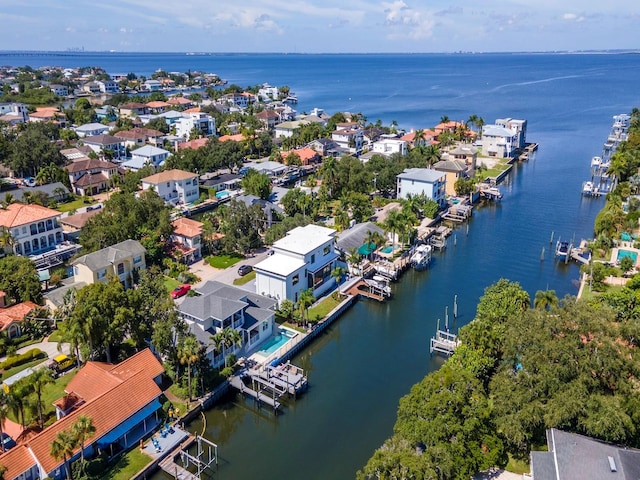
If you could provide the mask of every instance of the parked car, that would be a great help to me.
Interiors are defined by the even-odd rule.
[[[238,269],[238,274],[241,276],[247,275],[249,273],[253,270],[252,266],[250,265],[241,265]]]
[[[68,355],[62,354],[55,357],[48,366],[56,377],[73,368],[76,364],[76,358],[72,355]]]
[[[12,437],[7,434],[3,432],[0,436],[5,452],[6,451],[16,446],[16,442],[15,441]]]
[[[173,299],[176,299],[181,297],[187,294],[187,292],[191,289],[191,285],[187,284],[182,284],[184,285],[177,286],[170,294]]]
[[[270,249],[269,249],[266,254],[268,256],[272,256],[275,252],[274,250]]]

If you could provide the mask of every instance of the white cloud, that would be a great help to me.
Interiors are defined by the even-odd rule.
[[[582,15],[578,15],[574,13],[567,13],[563,14],[562,19],[566,21],[579,22],[583,22],[586,18]]]
[[[435,22],[431,13],[426,10],[418,10],[410,7],[402,0],[396,0],[391,3],[383,2],[385,16],[384,25],[390,28],[389,36],[392,38],[408,37],[413,39],[426,38],[432,35]]]

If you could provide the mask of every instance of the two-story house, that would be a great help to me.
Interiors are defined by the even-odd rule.
[[[89,284],[100,282],[107,282],[111,278],[117,278],[127,288],[133,287],[133,270],[144,270],[146,266],[145,256],[146,250],[138,241],[129,239],[119,243],[88,254],[83,255],[72,262],[74,273],[74,281]]]
[[[509,129],[498,125],[484,125],[482,131],[482,155],[490,157],[507,158],[512,156],[517,146],[520,135],[518,131]]]
[[[182,204],[187,204],[196,201],[199,197],[199,190],[198,175],[190,172],[176,169],[171,169],[146,177],[141,180],[143,190],[153,189],[162,198],[167,202],[173,205]]]
[[[106,134],[102,134],[94,136],[84,137],[82,141],[85,145],[89,146],[97,155],[103,155],[108,151],[109,151],[113,159],[119,160],[125,157],[126,153],[126,149],[123,141],[116,137]]]
[[[210,136],[216,134],[215,119],[206,113],[202,112],[183,112],[182,117],[177,119],[175,123],[175,134],[180,137],[189,138],[190,135],[194,128],[200,131],[203,136]]]
[[[106,93],[111,94],[118,93],[120,90],[118,83],[112,80],[103,80],[101,81],[97,81],[97,83],[99,87],[101,93]]]
[[[146,128],[137,127],[130,130],[122,130],[114,134],[114,136],[123,140],[127,148],[137,148],[145,145],[146,143],[157,144],[159,138],[163,136],[164,134],[158,130]]]
[[[49,86],[50,89],[53,94],[59,97],[66,97],[70,94],[69,93],[67,86],[63,85],[53,84]]]
[[[119,115],[122,117],[128,117],[139,116],[144,115],[148,113],[148,108],[146,104],[134,102],[131,102],[120,105],[119,110]]]
[[[179,316],[183,319],[201,343],[207,347],[206,354],[214,367],[223,366],[225,355],[236,354],[242,349],[246,352],[253,350],[265,340],[271,336],[274,328],[276,300],[216,281],[209,281],[197,289],[200,296],[188,297],[177,307]],[[242,336],[242,345],[235,345],[226,350],[216,349],[211,337],[226,328],[236,329]]]
[[[403,156],[407,154],[407,147],[408,143],[404,140],[397,138],[387,138],[383,136],[378,140],[373,143],[373,152],[381,155],[390,156],[394,154],[399,154]]]
[[[526,139],[527,121],[523,120],[508,118],[502,119],[496,119],[495,125],[514,131],[517,135],[514,142],[515,148],[521,149],[526,146]]]
[[[146,145],[131,152],[131,160],[122,163],[122,166],[127,169],[136,171],[141,169],[146,166],[151,166],[156,168],[162,166],[171,153],[167,150],[149,145]]]
[[[29,119],[28,110],[28,105],[21,103],[14,102],[12,103],[0,103],[0,117],[3,117],[3,121],[6,121],[11,124],[24,123]]]
[[[318,297],[335,285],[335,280],[331,275],[331,271],[335,268],[338,257],[334,247],[335,230],[317,225],[308,225],[304,227],[297,227],[287,233],[285,237],[275,242],[272,248],[275,253],[253,267],[256,272],[256,293],[269,296],[276,299],[279,303],[286,299],[297,302],[301,292],[308,289],[312,290],[314,297]]]
[[[264,110],[253,115],[269,130],[272,130],[280,119],[280,117],[275,111],[271,110]]]
[[[110,127],[101,123],[88,123],[75,127],[74,130],[79,138],[88,137],[101,135],[109,133]]]
[[[0,227],[5,227],[11,235],[13,240],[13,250],[15,254],[28,256],[41,254],[54,249],[63,242],[63,233],[60,223],[61,213],[57,211],[35,204],[12,203],[5,208],[0,210]]]
[[[410,193],[412,196],[421,195],[425,195],[427,199],[435,201],[441,206],[445,205],[446,195],[446,173],[432,169],[422,168],[410,168],[404,170],[401,174],[397,175],[397,198],[406,199]]]
[[[186,264],[190,264],[201,259],[202,255],[201,251],[202,247],[203,223],[189,218],[182,217],[172,221],[173,231],[171,237],[171,241],[174,247],[180,251],[183,259]]]
[[[340,147],[356,155],[360,155],[363,147],[363,131],[360,125],[356,122],[345,122],[336,124],[336,128],[331,137]]]
[[[81,195],[93,195],[102,191],[107,190],[110,186],[110,179],[116,175],[121,175],[117,166],[111,162],[86,158],[88,159],[74,161],[65,167],[69,175],[69,179],[74,193]]]

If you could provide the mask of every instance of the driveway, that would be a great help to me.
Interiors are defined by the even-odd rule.
[[[237,271],[240,265],[254,265],[260,262],[266,258],[268,249],[264,247],[254,254],[225,269],[217,269],[210,266],[203,259],[189,266],[189,271],[201,278],[201,281],[193,285],[193,288],[197,290],[197,288],[205,283],[209,280],[215,280],[226,284],[233,285],[234,280],[240,278]],[[255,291],[255,281],[253,280],[240,287],[246,290]]]

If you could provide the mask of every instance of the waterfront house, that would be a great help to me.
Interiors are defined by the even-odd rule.
[[[457,143],[454,147],[446,151],[442,152],[441,157],[442,160],[447,160],[452,159],[462,160],[469,169],[469,176],[474,176],[477,160],[478,152],[478,148],[474,145],[462,143]]]
[[[55,95],[59,97],[66,97],[70,94],[69,93],[67,86],[55,84],[51,84],[53,85],[49,85],[51,92]]]
[[[125,288],[133,287],[133,271],[146,269],[145,255],[147,250],[136,240],[129,239],[119,243],[79,257],[72,262],[75,282],[82,282],[89,284],[100,282],[104,283],[113,277],[122,282]]]
[[[60,223],[66,238],[76,240],[79,238],[80,233],[90,218],[101,212],[101,208],[94,208],[94,209],[61,218]]]
[[[495,124],[500,127],[508,129],[516,133],[516,138],[514,142],[514,147],[517,149],[523,149],[526,145],[526,139],[527,121],[523,120],[508,118],[502,119],[496,119]]]
[[[189,218],[182,217],[172,221],[173,231],[171,238],[171,242],[174,249],[180,252],[184,263],[190,264],[201,259],[202,255],[201,251],[202,247],[203,223]]]
[[[110,131],[110,127],[101,123],[89,123],[78,126],[73,129],[80,138],[101,135],[106,134]]]
[[[65,167],[68,173],[70,182],[74,193],[84,196],[87,195],[93,195],[109,189],[113,177],[118,176],[123,177],[116,164],[106,161],[87,158],[87,159],[75,161]]]
[[[119,86],[115,81],[111,80],[102,80],[95,82],[98,84],[99,90],[102,93],[112,94],[117,93],[120,91]]]
[[[455,183],[460,178],[465,178],[469,176],[469,169],[463,160],[453,159],[440,160],[432,166],[433,170],[446,173],[446,185],[445,190],[447,195],[455,195]]]
[[[65,389],[66,396],[54,402],[59,419],[55,423],[8,452],[0,455],[0,464],[7,469],[3,476],[7,480],[26,480],[44,478],[59,480],[66,478],[64,461],[51,456],[51,444],[60,432],[69,430],[81,415],[91,419],[96,432],[84,443],[84,455],[89,458],[102,453],[110,458],[135,445],[143,438],[151,433],[163,420],[160,399],[162,392],[159,387],[164,369],[148,348],[119,363],[115,365],[90,361],[83,366]],[[81,452],[78,446],[67,460],[72,463],[80,458]]]
[[[397,198],[406,199],[410,193],[412,196],[423,195],[429,200],[433,200],[441,206],[445,205],[445,199],[446,173],[435,170],[424,168],[410,168],[404,170],[401,174],[397,175]]]
[[[13,252],[17,255],[38,255],[56,249],[63,241],[63,233],[59,222],[62,214],[57,211],[35,204],[13,203],[0,210],[0,227],[5,227],[13,237]]]
[[[187,204],[194,202],[199,199],[199,190],[198,175],[190,172],[176,169],[171,169],[146,177],[141,180],[143,190],[154,189],[159,196],[172,205]]]
[[[126,149],[123,141],[117,137],[105,134],[86,137],[81,140],[83,144],[90,147],[98,156],[104,155],[108,150],[114,160],[119,160],[125,157],[126,153]]]
[[[265,127],[269,130],[272,130],[275,126],[280,120],[280,116],[273,110],[264,110],[260,112],[253,115],[262,122]]]
[[[174,121],[175,133],[178,137],[189,138],[189,137],[194,129],[198,130],[203,136],[210,136],[216,134],[215,119],[206,113],[200,112],[182,112],[182,116]]]
[[[200,296],[188,297],[177,307],[179,316],[184,320],[201,343],[207,347],[206,354],[214,367],[218,367],[224,365],[224,356],[215,350],[211,337],[226,328],[233,328],[241,334],[242,340],[242,346],[234,345],[227,350],[225,354],[237,354],[242,347],[247,351],[254,349],[273,334],[275,319],[276,300],[216,281],[209,281],[197,289]]]
[[[489,157],[506,158],[512,157],[515,151],[518,147],[519,139],[522,135],[518,130],[509,128],[499,125],[485,125],[482,129],[482,137],[480,140],[482,148],[482,154]]]
[[[22,302],[9,306],[7,303],[6,295],[4,291],[0,291],[0,331],[4,332],[8,339],[18,338],[22,333],[21,326],[22,322],[26,316],[39,307],[34,303],[30,301]]]
[[[426,130],[422,130],[422,135],[416,138],[417,131],[412,131],[401,136],[400,139],[406,141],[411,148],[414,148],[418,146],[436,145],[440,142],[436,141],[437,133],[433,130],[424,129]]]
[[[167,102],[163,101],[150,101],[152,102],[147,102],[146,104],[150,113],[155,114],[163,113],[164,112],[170,108],[171,106],[172,105]]]
[[[100,86],[97,82],[94,81],[90,81],[82,85],[82,91],[88,93],[92,95],[96,95],[100,93],[101,93]]]
[[[216,192],[224,190],[234,190],[239,189],[241,182],[241,175],[230,173],[224,173],[218,174],[212,173],[208,173],[201,176],[200,179],[202,185]]]
[[[143,83],[142,87],[146,90],[152,92],[156,91],[160,91],[162,89],[162,85],[160,81],[153,79],[148,79]]]
[[[244,175],[249,169],[253,169],[261,173],[263,173],[270,177],[281,175],[287,171],[287,167],[279,162],[269,161],[263,162],[253,162],[246,164],[240,169],[239,174]]]
[[[275,125],[275,138],[287,138],[291,137],[304,125],[309,122],[303,121],[287,121]]]
[[[256,293],[269,296],[276,299],[279,303],[286,299],[297,302],[301,292],[307,289],[311,289],[316,299],[335,285],[335,278],[331,277],[331,273],[338,260],[338,255],[335,250],[334,245],[335,230],[311,224],[304,227],[297,227],[287,233],[285,237],[275,242],[272,247],[274,254],[254,266],[256,273]]]
[[[593,438],[552,428],[547,430],[546,434],[548,451],[531,451],[530,456],[531,473],[529,477],[533,480],[601,480],[605,479],[616,480],[636,480],[640,475],[640,450],[607,443]]]

